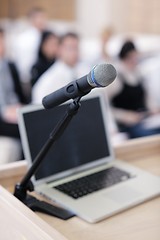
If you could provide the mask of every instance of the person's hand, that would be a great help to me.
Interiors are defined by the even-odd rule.
[[[9,123],[17,123],[17,109],[21,107],[21,105],[19,104],[14,105],[6,106],[4,110],[3,108],[3,112],[2,116],[5,121]]]
[[[153,109],[149,111],[150,115],[155,115],[160,114],[160,109],[156,108],[154,109]]]
[[[128,126],[138,124],[140,122],[141,122],[144,117],[144,114],[143,113],[139,113],[131,111],[128,111],[124,120],[125,122],[125,124],[130,125]]]

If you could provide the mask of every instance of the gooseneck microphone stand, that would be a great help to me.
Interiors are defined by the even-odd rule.
[[[40,151],[35,158],[32,165],[20,183],[17,183],[14,190],[14,196],[16,197],[31,209],[34,211],[37,211],[46,213],[50,215],[55,216],[62,219],[69,219],[69,218],[74,216],[74,214],[68,210],[57,207],[54,206],[46,202],[42,201],[40,201],[32,196],[27,194],[28,190],[30,192],[34,191],[34,187],[31,178],[36,172],[38,169],[41,163],[51,147],[52,147],[54,143],[63,133],[69,124],[73,117],[77,114],[80,107],[80,101],[81,97],[74,99],[70,104],[66,110],[66,112],[62,118],[57,124],[56,126],[50,134],[48,139]]]

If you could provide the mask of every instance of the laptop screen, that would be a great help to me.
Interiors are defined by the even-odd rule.
[[[104,124],[103,119],[100,101],[99,97],[95,97],[93,98],[89,98],[81,102],[81,106],[78,113],[74,116],[69,125],[65,131],[62,135],[55,143],[53,147],[52,146],[39,168],[35,175],[35,179],[39,180],[64,171],[76,168],[82,165],[90,163],[106,157],[110,155],[109,148],[106,137],[106,133]],[[48,138],[50,133],[64,114],[67,106],[67,103],[54,108],[50,110],[44,110],[44,109],[23,113],[23,116],[27,138],[28,145],[32,161],[40,150]]]

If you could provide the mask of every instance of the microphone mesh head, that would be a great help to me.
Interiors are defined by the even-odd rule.
[[[103,64],[96,65],[87,76],[88,82],[92,87],[105,87],[112,83],[115,79],[117,75],[116,69],[110,64],[105,63],[101,63]]]

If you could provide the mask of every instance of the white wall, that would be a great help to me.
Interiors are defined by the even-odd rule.
[[[104,27],[109,26],[110,26],[112,17],[111,14],[111,4],[112,0],[76,0],[76,19],[80,33],[85,37],[97,37]]]
[[[93,37],[98,36],[104,26],[111,25],[114,29],[116,33],[121,33],[134,32],[150,34],[160,34],[160,0],[101,0],[76,0],[76,20],[79,25],[80,33],[87,37]]]

